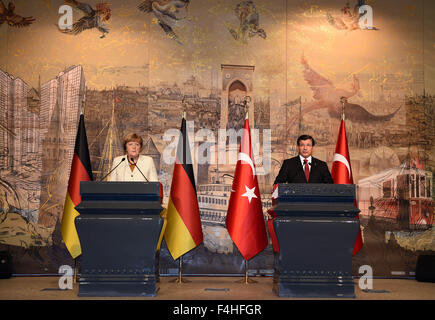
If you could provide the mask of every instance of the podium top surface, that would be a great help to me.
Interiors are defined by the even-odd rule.
[[[94,195],[98,194],[115,195],[154,195],[159,196],[159,182],[116,182],[104,181],[100,182],[96,181],[80,181],[80,191],[81,195]]]
[[[278,184],[278,204],[274,207],[274,211],[279,215],[290,216],[310,215],[319,216],[354,216],[360,211],[354,204],[356,192],[356,185],[332,184],[308,184]]]
[[[122,214],[123,216],[128,215],[144,214],[159,215],[163,208],[160,203],[159,182],[103,182],[81,181],[80,186],[81,202],[75,208],[81,214],[89,215]]]
[[[343,200],[345,199],[350,200],[348,199],[354,200],[356,193],[356,189],[355,185],[351,184],[309,184],[305,183],[299,184],[288,184],[284,183],[282,184],[278,184],[278,198],[296,198],[306,197],[317,198],[326,198],[330,197]]]

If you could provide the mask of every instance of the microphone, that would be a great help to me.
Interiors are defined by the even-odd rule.
[[[130,159],[132,164],[136,167],[148,183],[149,181],[146,177],[142,172],[135,162],[134,163],[134,159],[132,156]]]
[[[110,174],[124,161],[125,161],[126,158],[124,156],[119,163],[111,170],[101,179],[99,181],[101,182],[102,181]]]

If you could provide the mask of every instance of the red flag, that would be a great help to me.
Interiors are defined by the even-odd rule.
[[[244,129],[233,182],[226,219],[226,226],[230,236],[245,260],[249,260],[263,250],[268,244],[265,222],[263,216],[261,200],[251,147],[251,139],[248,119],[246,115]]]
[[[342,118],[341,122],[332,166],[331,174],[335,184],[354,184],[349,153],[344,120]],[[359,230],[356,241],[354,245],[353,254],[354,255],[361,249],[363,244],[361,230]],[[359,214],[355,217],[359,219]],[[355,199],[355,207],[357,205]]]
[[[274,212],[273,208],[272,208],[267,211],[268,215],[267,226],[269,233],[270,238],[272,243],[273,251],[278,253],[280,252],[279,247],[278,241],[276,235],[273,224],[275,219],[278,215]],[[274,184],[272,190],[271,201],[272,199],[272,206],[274,206],[278,203],[277,198],[278,200],[278,184]]]

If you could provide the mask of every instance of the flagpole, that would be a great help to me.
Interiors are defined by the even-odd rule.
[[[245,275],[244,279],[236,281],[236,283],[249,284],[256,283],[258,282],[254,280],[250,278],[249,279],[248,271],[249,267],[248,266],[248,260],[244,260],[245,264]]]
[[[342,119],[344,122],[345,118],[345,105],[346,99],[345,97],[341,97],[340,102],[341,100],[342,106]]]
[[[74,261],[74,270],[73,283],[75,284],[77,281],[78,272],[77,271],[77,258],[75,258]]]
[[[178,274],[177,278],[172,281],[174,283],[178,283],[178,284],[190,282],[182,277],[182,264],[183,256],[180,256],[178,260],[179,260],[179,263]],[[186,112],[184,109],[183,114],[183,119],[186,119]],[[182,159],[183,163],[185,163],[185,159]],[[184,157],[184,153],[183,151],[183,155]],[[183,100],[184,102],[184,97]],[[183,138],[184,140],[184,137]]]
[[[347,97],[341,97],[340,101],[342,104],[342,117],[340,125],[339,130],[336,148],[336,153],[339,149],[339,147],[345,149],[344,154],[341,154],[349,164],[349,173],[348,177],[343,177],[342,173],[340,174],[335,168],[334,163],[338,160],[335,160],[335,153],[334,156],[331,173],[334,183],[339,184],[354,184],[352,173],[350,166],[350,162],[349,152],[346,135],[345,126],[345,103],[347,103]],[[352,255],[353,256],[362,248],[363,244],[361,229],[359,229],[356,240],[354,244]],[[354,204],[357,209],[358,206],[356,200],[354,198]],[[357,213],[355,217],[359,220],[359,214]]]
[[[85,115],[84,114],[84,108],[85,102],[85,98],[83,98],[81,106],[81,114]]]
[[[244,99],[243,103],[244,105],[244,110],[247,115],[249,111],[249,105],[248,105],[251,101],[251,97],[249,96],[245,96]]]
[[[182,261],[183,256],[180,256],[178,260],[179,260],[179,264],[178,277],[176,279],[172,280],[173,283],[177,283],[179,284],[184,283],[188,283],[192,281],[187,280],[182,277]]]
[[[174,169],[167,211],[167,223],[164,236],[167,247],[174,260],[178,259],[179,268],[178,273],[178,277],[170,282],[181,284],[180,283],[192,282],[183,278],[183,255],[203,242],[203,237],[201,224],[199,207],[197,201],[196,189],[194,181],[193,167],[191,161],[191,156],[186,125],[186,112],[184,110],[177,150],[176,161],[174,165]],[[183,213],[189,219],[183,220],[182,227],[178,223],[170,222],[180,218],[180,221]],[[183,206],[183,200],[188,206]],[[191,185],[185,186],[186,183]]]
[[[245,135],[247,135],[247,141],[251,142],[250,136],[249,119],[249,113],[248,104],[251,100],[252,97],[246,96],[244,100],[244,104],[246,115],[244,128],[247,131],[243,133],[241,146],[240,147],[239,155],[243,154],[248,157],[249,157],[252,162],[252,176],[250,176],[254,181],[255,185],[253,189],[258,188],[258,182],[255,176],[255,168],[254,161],[252,157],[251,152],[248,146],[248,151],[244,150],[246,147],[243,142],[245,139]],[[244,243],[241,248],[239,247],[240,252],[241,252],[244,259],[245,265],[245,275],[243,279],[236,281],[236,283],[248,284],[258,282],[249,278],[248,270],[249,270],[248,264],[248,260],[245,259],[245,256],[247,256]],[[229,223],[233,224],[233,220],[228,220],[230,214],[234,214],[235,211],[230,211],[230,209],[227,213],[226,222],[226,226],[229,231],[230,236],[237,247],[240,241],[234,241],[234,237],[240,230],[240,222],[236,228],[236,233],[234,230],[230,231]],[[237,169],[241,163],[239,161],[236,166],[236,170],[233,183],[233,189],[237,179],[241,179],[241,175],[237,175],[238,169]],[[261,210],[257,213],[259,218],[261,213],[261,222],[264,228],[264,222],[262,211]],[[264,229],[264,245],[263,250],[267,243],[267,239],[266,230]],[[231,200],[235,193],[231,193],[230,202],[229,207],[231,207]],[[261,207],[261,199],[259,199],[260,206],[255,208],[260,209]],[[258,253],[251,252],[250,254],[251,257]],[[251,172],[245,171],[245,177],[248,177],[247,172],[248,174]],[[251,203],[251,197],[248,202]],[[256,234],[261,238],[261,233],[260,235]]]
[[[302,102],[301,97],[300,95],[299,108],[299,118],[298,131],[299,131],[298,135],[301,135],[302,127],[302,111],[301,113],[302,107]]]

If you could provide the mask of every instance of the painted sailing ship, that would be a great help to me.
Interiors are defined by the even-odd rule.
[[[91,149],[93,143],[98,140],[100,136],[105,130],[107,127],[107,133],[99,163],[97,170],[92,172],[96,175],[96,181],[101,180],[110,170],[112,165],[113,159],[117,156],[123,154],[121,143],[119,137],[117,126],[115,119],[115,101],[116,97],[114,96],[112,100],[112,106],[111,117],[97,136],[90,146]],[[105,180],[107,181],[110,178],[106,176]]]

